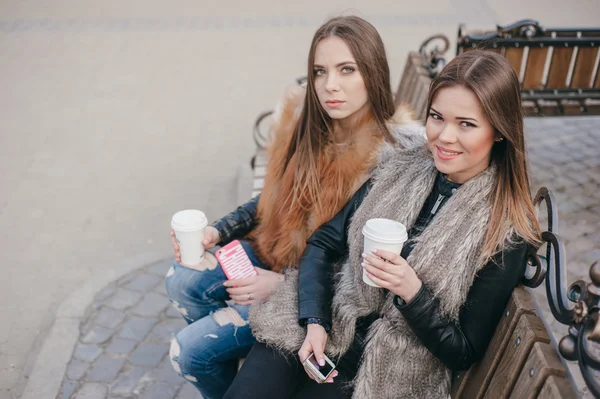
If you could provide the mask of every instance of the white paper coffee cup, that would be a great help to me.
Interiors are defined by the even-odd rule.
[[[207,219],[204,213],[198,210],[183,210],[174,214],[171,221],[171,228],[174,230],[177,242],[179,243],[181,256],[181,263],[185,265],[194,266],[199,265],[202,261],[204,253],[204,249],[202,242],[207,224]]]
[[[364,252],[372,255],[374,250],[385,250],[400,254],[404,244],[408,238],[406,228],[402,223],[392,220],[378,218],[380,219],[372,219],[368,220],[362,230],[364,241]],[[363,269],[363,282],[374,287],[380,287],[368,277],[365,269]]]

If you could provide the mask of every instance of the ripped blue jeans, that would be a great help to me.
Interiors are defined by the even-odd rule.
[[[205,254],[203,263],[196,270],[174,262],[166,277],[166,290],[170,300],[189,324],[173,338],[171,343],[170,356],[175,371],[195,386],[205,399],[213,399],[222,398],[232,382],[237,372],[238,359],[247,355],[255,341],[248,323],[249,306],[242,306],[232,303],[223,283],[227,278],[211,251]],[[257,258],[248,241],[240,241],[253,264],[258,267],[264,267]]]

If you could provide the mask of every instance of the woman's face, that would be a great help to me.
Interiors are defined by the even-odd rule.
[[[319,42],[315,50],[314,63],[314,75],[315,89],[320,103],[323,108],[332,119],[340,121],[344,120],[367,108],[369,104],[368,93],[363,79],[358,69],[356,61],[347,44],[340,38],[336,36],[329,36]]]
[[[428,146],[433,155],[436,167],[440,172],[446,174],[450,180],[459,183],[463,183],[485,170],[489,166],[492,147],[497,138],[493,127],[484,115],[480,102],[474,93],[470,90],[461,86],[445,87],[438,91],[433,100],[426,124],[426,132],[428,140]]]

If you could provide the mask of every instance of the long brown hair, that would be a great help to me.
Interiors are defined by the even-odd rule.
[[[324,39],[331,36],[339,37],[348,45],[356,61],[358,70],[362,77],[368,93],[370,105],[370,115],[374,120],[377,128],[384,139],[391,142],[393,138],[385,123],[394,115],[394,103],[391,88],[389,67],[382,39],[375,28],[368,22],[358,16],[340,16],[329,20],[317,30],[313,38],[308,59],[307,90],[302,110],[286,155],[285,166],[281,172],[282,176],[295,155],[295,178],[293,192],[289,194],[296,200],[309,198],[317,209],[322,208],[319,202],[320,182],[317,160],[327,144],[331,142],[333,137],[332,120],[322,107],[318,99],[315,88],[314,59],[317,45]]]
[[[427,114],[436,95],[441,89],[459,85],[471,90],[477,97],[487,119],[493,126],[496,134],[503,139],[492,146],[491,163],[496,165],[497,171],[496,179],[490,197],[492,208],[490,219],[483,247],[482,256],[486,259],[495,254],[504,243],[512,228],[515,234],[536,247],[540,245],[541,234],[535,213],[531,196],[523,129],[523,119],[519,81],[514,70],[506,59],[497,53],[481,50],[472,50],[463,53],[453,59],[431,83],[428,101]]]

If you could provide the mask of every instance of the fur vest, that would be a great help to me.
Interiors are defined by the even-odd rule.
[[[345,144],[328,144],[317,160],[317,169],[320,174],[321,189],[319,193],[322,207],[318,209],[310,198],[304,198],[300,201],[291,195],[295,180],[296,158],[292,157],[288,166],[281,177],[287,152],[305,95],[304,89],[298,88],[284,95],[279,118],[272,127],[273,140],[269,148],[269,161],[264,185],[257,209],[257,226],[248,237],[255,242],[254,248],[260,260],[273,270],[278,272],[289,266],[295,266],[305,247],[307,238],[322,224],[330,220],[345,204],[367,179],[377,161],[378,148],[384,143],[381,135],[374,127],[372,119],[363,121]],[[412,119],[412,115],[406,108],[399,108],[389,126],[393,133],[395,123],[405,123]]]
[[[369,327],[367,342],[354,384],[353,398],[447,398],[450,390],[450,371],[422,345],[393,303],[393,295],[386,290],[369,286],[362,282],[361,255],[363,251],[362,227],[369,218],[388,218],[404,223],[409,231],[433,187],[437,173],[430,152],[424,146],[385,154],[381,166],[375,172],[373,187],[353,217],[349,229],[349,256],[342,264],[337,280],[333,304],[333,324],[325,352],[335,360],[346,352],[354,339],[357,318],[375,312],[382,316]],[[491,167],[461,186],[416,240],[414,248],[407,261],[414,269],[425,286],[440,302],[444,317],[457,322],[459,313],[477,273],[485,264],[481,254],[491,208],[488,198],[495,178],[495,169]],[[307,333],[297,322],[297,271],[289,270],[284,281],[277,287],[270,300],[251,307],[250,320],[254,335],[260,341],[289,353],[297,353]]]

